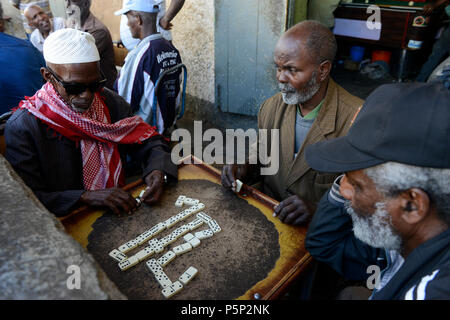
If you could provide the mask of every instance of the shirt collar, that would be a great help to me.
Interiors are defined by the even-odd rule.
[[[149,36],[148,36],[140,41],[136,46],[135,49],[149,43],[151,41],[156,40],[162,38],[162,35],[159,33],[155,33],[157,34],[153,34]]]
[[[318,106],[317,106],[310,112],[305,116],[303,117],[301,114],[299,106],[297,106],[297,112],[300,117],[305,120],[312,120],[316,118],[325,100],[324,98],[319,104]]]

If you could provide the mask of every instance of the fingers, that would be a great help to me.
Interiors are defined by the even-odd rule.
[[[223,168],[221,178],[222,185],[226,188],[232,188],[236,185],[234,173],[234,165],[225,165]]]
[[[297,226],[299,226],[303,224],[309,220],[311,216],[309,213],[306,213],[302,215],[295,220],[292,224],[292,225]]]
[[[287,206],[291,204],[294,200],[295,196],[292,196],[282,201],[276,206],[274,208],[274,212],[273,216],[279,216],[282,210]]]
[[[223,168],[221,176],[221,182],[224,187],[232,190],[235,191],[236,189],[237,184],[236,183],[236,179],[243,180],[247,177],[248,170],[246,165],[238,165],[234,164],[232,165],[225,165]]]
[[[151,205],[157,202],[160,198],[163,192],[163,187],[162,183],[160,184],[155,182],[150,186],[148,187],[143,197],[145,203],[149,205]]]
[[[279,205],[274,208],[274,212],[273,217],[277,216],[283,223],[295,225],[299,225],[305,222],[309,217],[309,213],[303,201],[297,196],[292,196],[279,203]]]
[[[151,173],[146,180],[147,186],[148,186],[143,196],[143,200],[146,204],[151,205],[157,202],[160,198],[163,192],[163,175],[158,173],[158,172],[153,173],[155,174]]]
[[[103,204],[112,210],[116,214],[120,216],[121,212],[126,212],[124,213],[130,214],[137,209],[137,203],[135,199],[128,193],[120,189],[107,189],[111,192],[104,198]]]
[[[295,204],[288,202],[290,203],[287,203],[280,209],[278,213],[278,217],[280,220],[281,221],[285,223],[289,223],[286,221],[289,217],[289,221],[292,219],[291,214],[292,214],[297,211],[296,208]]]

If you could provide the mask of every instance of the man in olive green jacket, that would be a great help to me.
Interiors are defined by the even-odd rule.
[[[304,151],[306,146],[320,141],[327,140],[346,135],[363,101],[347,92],[330,78],[330,72],[337,49],[336,40],[328,28],[315,21],[305,21],[294,26],[281,37],[275,48],[274,61],[277,68],[277,78],[281,92],[268,99],[262,104],[258,116],[258,129],[269,129],[266,142],[259,141],[259,149],[263,142],[269,151],[272,145],[270,130],[279,128],[278,154],[270,154],[271,162],[278,161],[279,168],[277,173],[269,175],[260,175],[262,184],[261,191],[281,202],[275,209],[274,213],[282,222],[299,225],[309,220],[322,196],[331,186],[337,175],[317,172],[308,166],[305,160]],[[234,164],[224,166],[222,173],[222,184],[227,188],[235,189],[237,179],[245,182],[251,175],[260,174],[261,162],[256,160],[255,153],[251,153],[246,165]]]

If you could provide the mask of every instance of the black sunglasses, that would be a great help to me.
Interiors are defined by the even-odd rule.
[[[105,76],[101,70],[100,71],[102,78],[101,80],[96,81],[89,84],[75,83],[70,83],[62,81],[55,73],[55,72],[48,67],[46,68],[58,82],[63,86],[65,90],[68,95],[78,95],[84,92],[88,89],[92,92],[94,93],[100,91],[105,85],[107,81],[106,77]]]

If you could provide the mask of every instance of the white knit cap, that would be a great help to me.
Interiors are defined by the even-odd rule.
[[[55,64],[70,64],[95,62],[100,61],[100,56],[97,48],[95,44],[95,39],[91,34],[74,29],[67,28],[58,30],[50,34],[44,42],[43,49],[44,58],[47,62]]]

